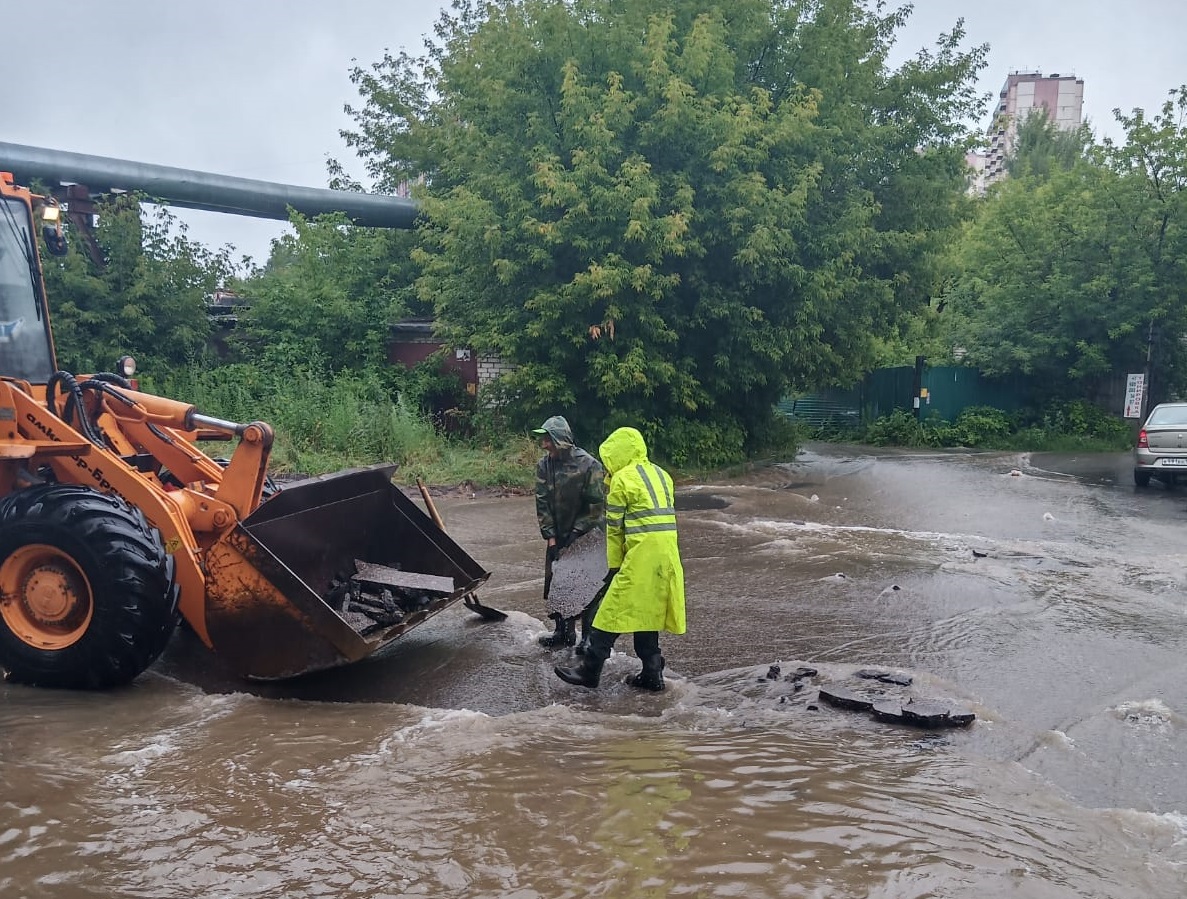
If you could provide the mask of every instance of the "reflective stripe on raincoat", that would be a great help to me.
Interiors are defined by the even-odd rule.
[[[614,633],[645,631],[665,631],[680,635],[686,630],[684,576],[678,547],[674,501],[674,485],[670,476],[647,458],[647,448],[641,433],[633,428],[621,428],[612,433],[598,450],[610,480],[606,514],[608,567],[620,569],[608,589],[593,623],[596,628]]]

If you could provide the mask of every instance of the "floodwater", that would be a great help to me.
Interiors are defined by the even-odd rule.
[[[182,630],[159,664],[128,689],[91,696],[0,685],[0,897],[22,897],[838,897],[1140,897],[1178,899],[1187,894],[1187,491],[1133,487],[1127,457],[921,453],[814,445],[793,462],[678,491],[680,536],[688,583],[689,634],[662,638],[670,682],[666,693],[641,695],[621,682],[638,667],[624,639],[596,692],[566,685],[551,675],[555,657],[540,649],[542,554],[531,498],[456,498],[438,503],[450,533],[494,573],[480,598],[511,613],[502,624],[482,623],[458,604],[396,643],[383,658],[282,685],[235,682]],[[969,728],[922,731],[819,702],[822,683],[959,704],[978,716]],[[863,667],[911,676],[906,687],[856,678]],[[816,677],[788,680],[798,665],[817,669]]]

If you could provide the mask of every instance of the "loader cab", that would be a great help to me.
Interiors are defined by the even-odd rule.
[[[0,172],[0,377],[10,377],[42,384],[47,382],[55,370],[53,348],[43,290],[43,284],[30,194],[15,187]]]

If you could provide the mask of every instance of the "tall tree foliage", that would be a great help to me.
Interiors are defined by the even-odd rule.
[[[1019,125],[1012,155],[1006,160],[1007,173],[1014,177],[1029,175],[1045,177],[1057,169],[1068,170],[1084,158],[1093,142],[1091,131],[1087,125],[1071,130],[1062,129],[1045,114],[1031,113]]]
[[[231,342],[241,358],[251,361],[279,353],[290,359],[316,360],[333,371],[356,371],[385,364],[389,323],[422,308],[410,289],[414,274],[409,256],[414,237],[409,232],[352,227],[340,213],[311,222],[295,214],[292,220],[294,231],[274,241],[267,269],[240,286],[244,299],[251,304],[243,313]]]
[[[1152,400],[1158,401],[1187,393],[1187,247],[1187,84],[1172,90],[1159,112],[1149,118],[1138,108],[1127,115],[1116,109],[1113,113],[1126,132],[1126,141],[1119,145],[1107,138],[1103,143],[1103,160],[1127,187],[1110,198],[1126,251],[1125,286],[1118,294],[1126,313],[1115,329],[1115,339],[1131,345],[1144,339]]]
[[[1114,113],[1125,131],[1124,142],[1106,141],[1070,161],[1058,144],[1048,144],[1048,160],[1042,161],[1038,147],[1030,147],[1029,162],[987,199],[957,248],[962,275],[948,296],[954,342],[967,351],[966,360],[990,373],[1030,374],[1041,393],[1054,397],[1093,397],[1117,374],[1144,371],[1150,358],[1152,394],[1157,398],[1185,389],[1182,334],[1187,333],[1187,185],[1187,88],[1179,88],[1156,115]]]
[[[937,250],[963,212],[963,126],[982,106],[972,87],[986,49],[964,50],[961,25],[897,69],[886,61],[910,7],[891,13],[857,0],[769,0],[629,2],[622,0],[457,0],[424,57],[392,56],[353,74],[365,104],[353,111],[358,129],[347,135],[382,184],[427,175],[422,201],[428,222],[417,290],[433,304],[447,337],[518,364],[503,386],[528,419],[558,408],[580,414],[595,426],[631,422],[660,437],[670,456],[729,458],[764,427],[773,404],[789,387],[851,380],[873,360],[876,336],[927,299]]]
[[[203,301],[234,274],[229,248],[213,252],[189,238],[184,227],[163,207],[144,213],[135,197],[127,196],[100,206],[95,236],[104,256],[103,264],[96,265],[82,247],[83,235],[70,231],[70,251],[62,258],[42,256],[59,365],[74,372],[109,371],[121,354],[135,355],[142,371],[167,369],[203,356],[211,332]]]

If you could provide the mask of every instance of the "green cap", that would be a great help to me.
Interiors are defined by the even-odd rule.
[[[537,437],[541,437],[550,436],[548,431],[542,427],[538,428],[532,429],[531,434]]]

